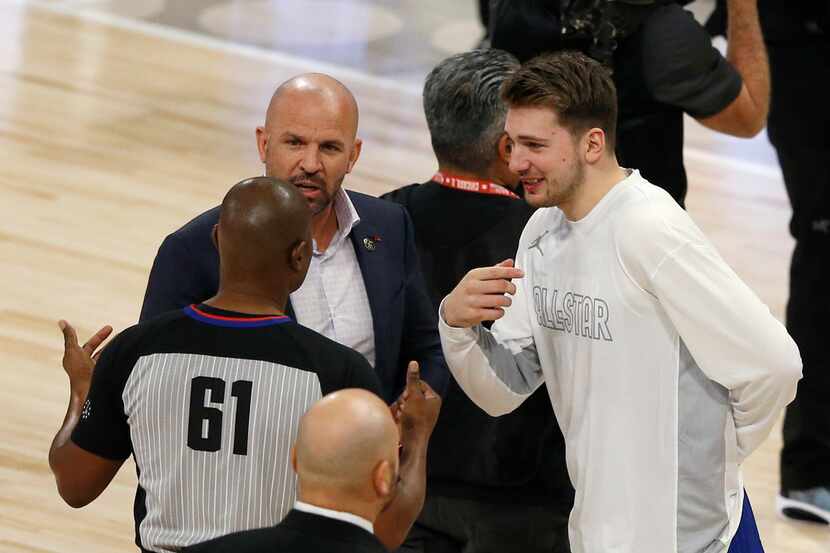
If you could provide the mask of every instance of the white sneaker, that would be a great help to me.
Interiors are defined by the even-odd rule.
[[[792,490],[785,494],[777,495],[776,505],[778,513],[785,517],[798,520],[807,521],[830,525],[830,488],[824,487],[818,487],[805,490]]]

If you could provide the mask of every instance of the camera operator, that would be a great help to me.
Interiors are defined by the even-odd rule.
[[[766,121],[769,102],[769,71],[758,19],[757,0],[728,0],[730,11],[728,34],[729,45],[726,59],[712,45],[708,33],[678,1],[662,0],[492,0],[489,16],[491,46],[509,51],[524,61],[544,51],[579,50],[611,66],[618,95],[618,125],[617,156],[622,166],[639,169],[645,178],[662,186],[683,206],[688,184],[683,159],[683,112],[687,113],[709,128],[734,136],[750,137],[760,132]]]

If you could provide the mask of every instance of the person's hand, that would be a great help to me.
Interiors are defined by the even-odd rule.
[[[496,320],[504,316],[504,308],[510,306],[512,301],[508,295],[513,295],[516,291],[516,287],[509,279],[524,277],[523,270],[513,267],[513,261],[509,259],[494,266],[474,269],[467,273],[464,277],[443,302],[443,311],[442,316],[448,325],[454,327],[470,327],[485,321]]]
[[[400,395],[390,406],[390,410],[394,420],[396,424],[400,427],[403,407],[408,396],[406,388]]]
[[[441,406],[441,398],[430,386],[427,382],[420,379],[419,366],[417,362],[411,361],[408,366],[407,371],[406,388],[394,405],[398,412],[398,417],[401,427],[403,442],[406,443],[413,439],[418,440],[422,439],[427,441],[433,430],[437,421]]]
[[[70,380],[70,386],[73,393],[85,396],[91,380],[92,372],[100,354],[100,350],[96,351],[112,332],[112,327],[108,325],[103,327],[90,338],[84,345],[80,347],[76,331],[68,322],[61,320],[58,325],[64,336],[64,352],[62,361],[63,367]]]

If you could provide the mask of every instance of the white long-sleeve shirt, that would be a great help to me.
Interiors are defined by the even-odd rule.
[[[782,325],[728,266],[688,216],[664,191],[650,184],[635,171],[614,187],[583,220],[569,222],[559,208],[539,209],[529,221],[520,240],[516,262],[525,271],[511,305],[490,332],[480,326],[469,329],[449,327],[442,318],[439,326],[445,357],[459,385],[482,409],[495,416],[512,411],[544,381],[566,440],[567,466],[577,493],[569,527],[573,553],[717,553],[726,550],[739,523],[743,498],[740,463],[764,440],[783,407],[793,399],[802,368],[798,349]]]

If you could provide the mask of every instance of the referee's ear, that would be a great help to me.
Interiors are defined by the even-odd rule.
[[[290,268],[296,272],[301,274],[302,279],[304,279],[310,263],[311,253],[311,244],[305,240],[298,240],[291,249],[289,262]]]
[[[218,224],[215,224],[212,229],[211,236],[212,242],[217,251],[219,250],[218,241]]]

